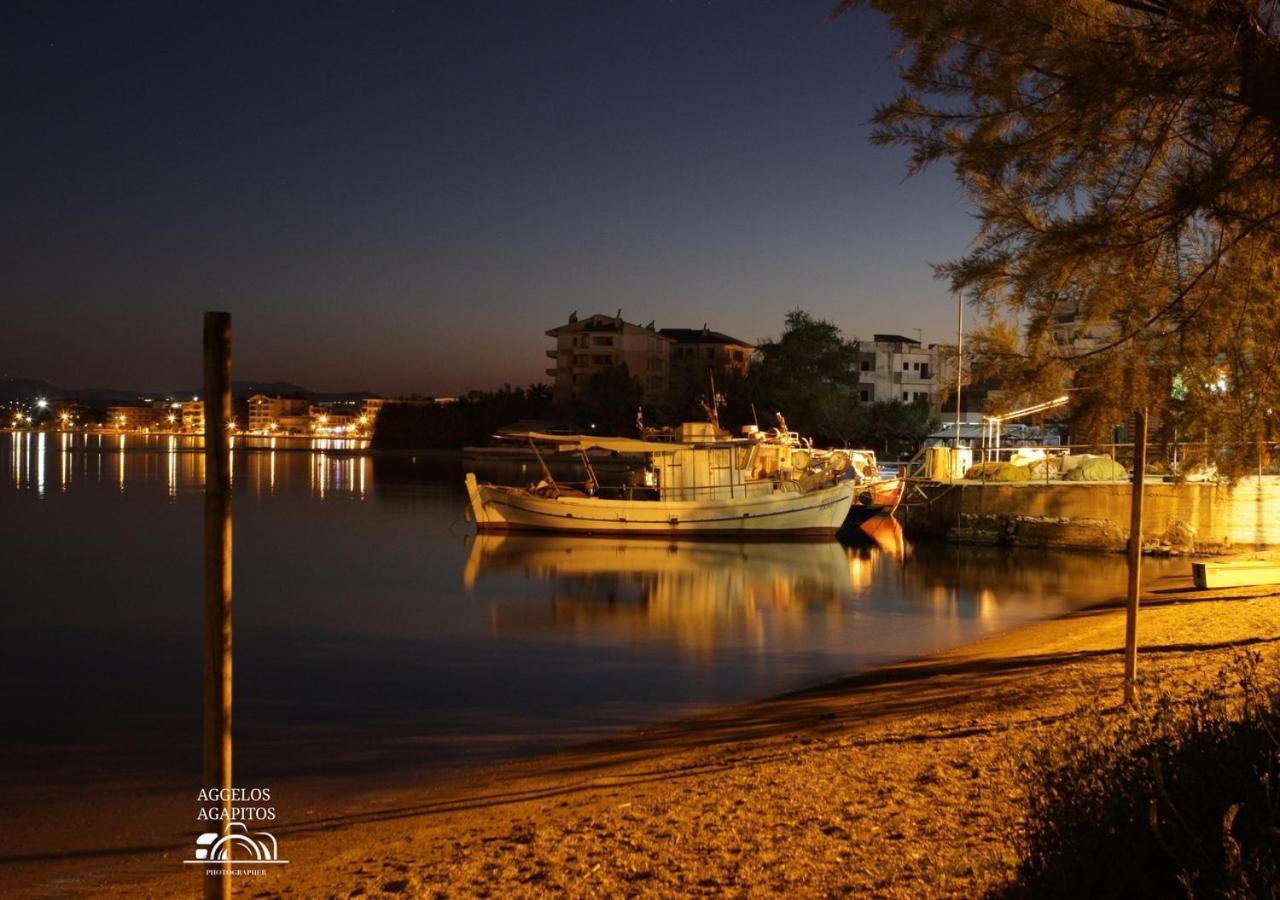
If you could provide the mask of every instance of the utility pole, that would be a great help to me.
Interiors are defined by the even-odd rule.
[[[952,446],[958,451],[955,455],[958,460],[961,420],[961,394],[963,375],[963,294],[957,293],[957,339],[955,425],[955,433]],[[954,459],[952,465],[953,471],[956,464]]]
[[[1147,411],[1145,407],[1135,413],[1136,433],[1135,438],[1131,493],[1131,520],[1128,550],[1128,580],[1126,622],[1125,665],[1125,704],[1131,706],[1136,702],[1137,636],[1137,617],[1141,584],[1144,479],[1146,466],[1147,436]]]
[[[229,425],[233,417],[231,386],[231,318],[228,312],[205,312],[203,330],[205,417],[204,591],[203,788],[220,792],[224,822],[230,822],[232,778],[232,523]],[[230,900],[232,881],[229,870],[232,842],[227,841],[225,861],[210,862],[203,880],[205,900]]]

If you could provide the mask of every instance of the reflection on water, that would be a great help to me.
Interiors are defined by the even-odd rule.
[[[597,631],[668,640],[683,649],[711,650],[729,634],[743,644],[762,648],[770,644],[772,631],[804,626],[813,609],[842,610],[854,600],[849,550],[837,542],[735,543],[604,538],[481,534],[475,537],[464,573],[464,583],[471,593],[491,574],[516,573],[547,586],[545,594],[505,603],[489,600],[492,634],[516,634],[568,627],[579,633]]]
[[[204,477],[203,439],[197,436],[104,434],[80,432],[19,432],[7,434],[9,479],[17,490],[30,489],[43,498],[47,490],[46,467],[56,464],[49,458],[57,453],[58,488],[64,491],[75,479],[103,482],[104,473],[109,472],[117,489],[124,492],[127,481],[138,480],[140,487],[156,485],[162,468],[164,488],[172,499],[181,491],[201,491]],[[364,495],[368,487],[370,462],[366,441],[353,439],[240,437],[231,440],[232,480],[247,479],[256,497],[276,492],[277,454],[301,455],[307,458],[309,494],[321,498],[330,492]],[[290,466],[288,472],[295,475],[297,466]]]
[[[910,546],[892,520],[877,520],[847,542],[677,542],[468,534],[459,465],[426,458],[370,456],[357,442],[238,438],[234,450],[237,767],[270,785],[320,773],[334,796],[372,774],[419,773],[483,763],[721,704],[759,697],[858,669],[951,646],[1124,591],[1124,558]],[[203,453],[196,437],[25,433],[0,434],[0,539],[9,559],[0,617],[9,648],[0,657],[0,687],[22,732],[0,744],[0,782],[46,784],[67,790],[66,815],[84,814],[105,785],[128,783],[166,790],[199,767],[201,500]]]

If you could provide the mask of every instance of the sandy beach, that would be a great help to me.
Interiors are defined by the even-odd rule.
[[[1120,702],[1124,616],[1120,598],[1102,598],[1098,606],[925,658],[846,678],[833,683],[505,766],[455,783],[383,793],[330,818],[290,823],[287,811],[274,831],[291,865],[237,881],[238,897],[464,896],[741,894],[774,891],[795,895],[972,896],[1007,882],[1017,862],[1015,843],[1023,808],[1019,767],[1027,752],[1067,728],[1084,703],[1113,707]],[[1187,576],[1147,584],[1140,624],[1141,674],[1177,691],[1207,681],[1244,646],[1270,655],[1280,634],[1280,591],[1272,587],[1196,592]],[[56,887],[65,892],[124,897],[195,896],[199,877],[172,852],[162,860],[138,858],[134,872],[172,871],[139,882],[128,864]]]

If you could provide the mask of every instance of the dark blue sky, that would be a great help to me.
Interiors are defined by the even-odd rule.
[[[2,151],[0,374],[46,377],[64,385],[173,387],[199,381],[200,312],[213,307],[234,312],[237,378],[288,379],[317,388],[440,393],[545,379],[545,330],[578,313],[616,312],[643,324],[715,328],[750,340],[778,333],[785,311],[798,306],[835,321],[852,336],[890,330],[940,340],[952,335],[954,304],[927,265],[963,251],[974,230],[967,205],[945,168],[905,182],[904,151],[869,146],[867,119],[896,89],[890,32],[877,14],[865,10],[827,24],[830,0],[367,3],[8,3],[0,15]]]

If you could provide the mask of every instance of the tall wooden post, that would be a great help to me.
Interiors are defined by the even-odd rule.
[[[1136,428],[1131,491],[1131,518],[1128,551],[1128,580],[1126,622],[1125,667],[1125,705],[1132,705],[1136,700],[1137,640],[1137,617],[1141,584],[1144,480],[1147,450],[1147,409],[1143,408],[1135,413],[1135,424]]]
[[[958,458],[958,449],[960,445],[961,407],[961,401],[963,377],[963,294],[957,294],[957,358],[955,418],[955,432],[953,440],[953,448],[955,448],[955,456],[951,462],[951,469],[954,473]]]
[[[203,330],[205,423],[204,594],[203,788],[223,790],[221,804],[224,816],[230,816],[232,779],[232,525],[229,427],[233,414],[231,387],[231,318],[228,312],[205,312]],[[232,877],[219,865],[218,874],[204,877],[205,900],[230,900]]]

